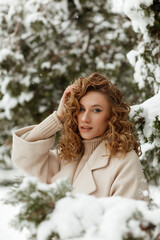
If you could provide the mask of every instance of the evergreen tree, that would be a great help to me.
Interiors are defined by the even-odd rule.
[[[63,179],[59,180],[53,184],[48,184],[40,183],[34,178],[27,177],[18,185],[11,190],[6,197],[5,203],[19,206],[19,212],[12,220],[12,226],[21,231],[24,229],[28,229],[27,240],[49,240],[86,239],[92,239],[99,240],[106,239],[110,240],[114,239],[131,240],[158,240],[160,235],[160,209],[152,205],[148,206],[146,202],[118,197],[98,198],[83,194],[78,194],[78,195],[70,193],[72,188],[68,180]]]
[[[70,181],[67,179],[61,179],[52,184],[39,183],[35,178],[31,177],[27,177],[23,179],[18,179],[17,184],[13,186],[11,190],[7,194],[6,198],[4,200],[5,204],[10,204],[14,206],[20,205],[19,213],[11,220],[11,225],[20,231],[27,227],[30,233],[28,238],[32,240],[36,238],[36,231],[40,224],[42,222],[48,219],[50,214],[52,213],[55,207],[57,201],[67,196],[67,193],[71,192],[72,188]]]
[[[142,163],[144,167],[144,171],[147,178],[150,182],[158,184],[160,179],[160,2],[157,0],[149,1],[143,2],[145,1],[140,0],[136,2],[129,2],[126,0],[124,3],[124,10],[126,14],[132,21],[133,29],[137,32],[141,34],[139,40],[138,44],[135,49],[130,51],[128,54],[128,58],[130,62],[134,68],[134,81],[138,83],[139,89],[146,88],[145,93],[146,101],[138,105],[132,107],[132,111],[131,115],[136,123],[137,128],[139,137],[141,141],[143,153],[142,158]],[[151,98],[148,99],[149,94]]]

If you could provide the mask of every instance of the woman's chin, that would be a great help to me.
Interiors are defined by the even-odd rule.
[[[79,134],[81,135],[82,139],[86,140],[90,140],[97,137],[100,137],[94,134],[84,133]]]

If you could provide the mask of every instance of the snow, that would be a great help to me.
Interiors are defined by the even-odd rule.
[[[43,17],[41,15],[38,11],[37,13],[30,14],[27,18],[26,21],[26,25],[31,26],[32,23],[40,21],[41,22],[45,25],[47,24],[47,20]]]
[[[159,208],[160,208],[160,186],[156,186],[152,185],[149,187],[150,196],[153,200],[154,204]]]
[[[127,57],[132,66],[135,66],[136,62],[136,58],[138,54],[137,51],[133,50],[131,50],[128,54],[127,52]]]
[[[36,228],[31,224],[29,231],[24,228],[22,234],[21,232],[13,231],[12,240],[14,235],[16,239],[27,240],[31,232],[37,233],[37,240],[44,240],[48,239],[49,235],[54,232],[60,236],[60,239],[87,240],[102,240],[106,239],[111,240],[120,240],[130,232],[134,236],[138,238],[147,234],[140,228],[140,223],[146,225],[152,223],[156,225],[156,227],[153,232],[159,231],[160,221],[160,209],[155,206],[149,208],[147,202],[119,197],[97,198],[96,197],[83,194],[76,194],[68,193],[66,197],[61,199],[56,203],[54,211],[48,215],[48,217]],[[48,192],[49,188],[56,187],[56,184],[61,184],[61,179],[52,185],[41,183],[39,183],[36,178],[26,177],[18,190],[28,192],[27,190],[31,184],[36,184],[36,189]],[[10,232],[6,234],[6,229],[10,221],[15,215],[19,211],[18,207],[14,208],[6,204],[5,209],[9,215],[5,215],[5,221],[2,232],[3,240],[7,240],[9,236]],[[160,189],[151,186],[150,188],[151,196],[155,205],[160,196]],[[39,197],[38,193],[34,190],[31,194],[30,190],[28,194],[34,198]],[[2,192],[1,197],[4,197],[3,190],[6,194],[7,189],[1,188],[0,191]],[[1,209],[4,209],[3,203],[0,208],[1,215],[6,214]],[[27,220],[20,225],[28,226]]]
[[[24,102],[27,102],[31,100],[33,96],[33,93],[32,92],[26,93],[22,92],[18,98],[12,97],[6,92],[2,99],[0,103],[0,109],[4,109],[5,110],[5,114],[8,119],[11,119],[12,118],[12,114],[11,110],[14,108],[15,108],[18,103],[18,102],[22,104],[24,104]]]
[[[154,131],[153,124],[154,126],[155,117],[157,116],[160,121],[160,90],[159,93],[155,95],[151,98],[147,100],[141,104],[132,106],[130,115],[132,118],[135,113],[136,110],[137,112],[139,108],[143,109],[143,112],[139,114],[143,117],[145,118],[145,124],[143,130],[144,136],[148,138],[149,138]],[[157,147],[160,147],[160,140],[156,139],[155,142],[154,142]],[[149,147],[148,145],[147,147]]]
[[[112,10],[113,12],[122,14],[123,12],[123,8],[124,0],[117,0],[119,1],[115,0],[111,0],[112,8]]]
[[[140,212],[144,215],[146,222],[152,221],[155,224],[160,224],[160,209],[155,211],[149,210],[146,203],[142,201],[138,201],[119,197],[105,198],[97,198],[90,196],[80,194],[73,197],[64,198],[57,202],[56,207],[52,215],[51,214],[49,219],[40,224],[37,231],[37,240],[42,240],[47,239],[50,231],[51,233],[53,229],[60,237],[60,239],[79,239],[88,240],[92,239],[101,240],[105,239],[112,240],[121,240],[123,236],[127,233],[129,229],[133,232],[135,236],[142,236],[145,234],[140,228],[139,220],[133,219],[133,214]],[[129,225],[128,227],[127,222],[131,217],[132,219],[129,221]]]
[[[153,36],[151,36],[149,30],[148,31],[148,26],[153,26],[155,21],[155,16],[153,11],[149,7],[153,4],[153,0],[138,0],[132,1],[124,0],[124,2],[123,9],[125,14],[130,18],[132,23],[133,29],[136,32],[141,32],[142,34],[142,38],[137,47],[137,50],[131,50],[127,55],[127,57],[129,61],[134,68],[134,78],[135,82],[137,82],[140,89],[144,88],[146,86],[146,82],[153,86],[155,94],[156,92],[157,94],[159,90],[160,76],[160,69],[159,60],[156,56],[157,53],[158,55],[159,50],[159,46],[158,39],[154,39],[154,41],[151,40],[153,40]],[[156,61],[153,59],[157,59],[157,60]],[[148,10],[143,10],[146,9]]]
[[[19,209],[12,206],[3,204],[1,200],[2,199],[5,197],[6,193],[8,190],[8,188],[2,187],[0,189],[0,216],[1,220],[0,229],[0,239],[3,240],[10,240],[8,239],[17,240],[26,240],[25,235],[25,231],[21,232],[20,232],[16,230],[12,227],[10,226],[10,222],[12,218],[16,215]]]
[[[17,240],[27,240],[30,235],[31,231],[37,233],[37,240],[46,240],[47,238],[53,231],[59,235],[61,239],[86,240],[121,240],[124,235],[129,231],[136,237],[144,236],[144,232],[140,228],[140,218],[134,218],[135,214],[140,212],[145,223],[151,222],[157,226],[157,231],[160,224],[160,188],[155,186],[150,186],[150,197],[153,199],[152,208],[148,208],[148,204],[143,201],[139,201],[120,197],[98,198],[83,194],[78,194],[74,195],[68,192],[67,197],[63,198],[57,202],[53,213],[49,214],[47,219],[40,224],[36,230],[31,224],[29,232],[25,227],[21,233],[15,229],[9,224],[19,211],[19,207],[15,206],[5,205],[1,200],[7,197],[7,193],[10,189],[10,187],[0,187],[0,215],[3,220],[0,225],[1,240],[6,240],[10,239]],[[56,187],[56,184],[61,184],[61,179],[52,185],[40,183],[33,177],[26,177],[20,187],[20,191],[28,192],[27,189],[32,183],[37,185],[36,189],[48,192],[50,188]],[[33,198],[37,198],[38,191],[31,194]],[[13,172],[9,174],[14,176],[20,172]],[[22,224],[28,225],[28,222]]]
[[[19,176],[18,175],[20,176],[20,171],[16,169],[9,169],[5,171],[1,169],[0,170],[0,184],[3,184],[3,182],[7,182],[8,181],[13,182],[14,175],[15,176]],[[8,160],[6,161],[9,161],[10,160],[8,156]],[[10,168],[11,166],[11,161],[10,163]]]
[[[10,3],[8,4],[12,3],[12,5],[14,1],[17,1],[15,0],[5,0],[5,4],[8,3],[6,4]],[[0,4],[3,4],[4,2],[4,0],[0,0]]]
[[[81,5],[79,1],[80,0],[74,0],[74,3],[79,11],[83,10],[82,9]]]
[[[47,68],[45,69],[47,69],[51,68],[51,64],[48,60],[48,62],[43,62],[41,65],[41,69]]]
[[[142,144],[141,146],[142,156],[141,154],[141,159],[143,159],[143,157],[144,157],[146,152],[150,150],[154,149],[154,147],[155,147],[153,143],[152,144],[147,142],[147,143]]]
[[[149,50],[148,49],[148,45],[146,48],[145,44],[147,44],[145,42],[141,42],[137,47],[137,49],[135,50],[131,50],[127,55],[127,57],[130,63],[134,68],[134,78],[135,82],[137,82],[140,89],[145,87],[145,82],[146,84],[147,80],[150,85],[153,84],[154,91],[156,94],[159,90],[160,76],[160,66],[158,61],[154,62],[153,59],[155,59],[155,55],[156,55],[158,51],[156,43],[155,46],[153,46],[149,43],[147,43],[151,46],[149,46],[150,50],[149,61],[146,61],[144,57],[144,55],[148,56],[147,55],[145,51]]]
[[[153,0],[136,0],[132,1],[124,0],[124,2],[123,9],[125,14],[131,19],[133,28],[135,32],[139,32],[143,33],[144,37],[146,40],[149,38],[148,33],[147,26],[153,26],[154,22],[154,13],[152,12],[151,11],[149,16],[146,16],[144,11],[142,11],[141,5],[146,5],[144,6],[148,7],[153,4]]]
[[[22,92],[18,98],[18,102],[22,104],[24,104],[24,102],[26,102],[30,101],[33,97],[33,92],[26,93]]]
[[[160,67],[158,66],[156,66],[155,71],[155,76],[158,83],[160,83]]]
[[[4,61],[5,61],[9,60],[7,59],[10,58],[14,61],[16,59],[20,61],[24,59],[23,58],[22,54],[20,54],[16,52],[11,51],[9,48],[3,48],[5,49],[1,49],[0,52],[0,63]]]
[[[7,118],[10,119],[12,118],[12,115],[10,110],[14,108],[17,104],[18,102],[17,98],[11,97],[7,92],[2,99],[0,103],[0,109],[5,109],[5,113]]]

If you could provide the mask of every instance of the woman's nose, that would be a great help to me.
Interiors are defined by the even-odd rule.
[[[81,122],[88,122],[86,123],[90,122],[90,118],[89,113],[85,112],[84,113],[81,120],[83,121]]]

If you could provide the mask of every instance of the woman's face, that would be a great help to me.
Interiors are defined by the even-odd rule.
[[[78,115],[78,126],[79,132],[82,138],[88,140],[101,136],[105,133],[108,124],[107,121],[110,116],[110,106],[108,101],[104,94],[100,92],[96,91],[90,91],[84,95],[80,100],[80,111]]]

